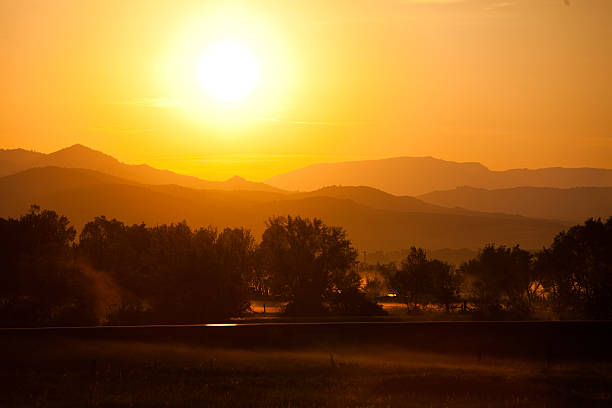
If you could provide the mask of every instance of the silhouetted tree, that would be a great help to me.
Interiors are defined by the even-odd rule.
[[[432,302],[445,307],[445,311],[449,312],[452,305],[460,301],[461,299],[461,290],[463,281],[462,276],[458,274],[453,266],[445,262],[433,259],[431,267],[432,279],[432,290],[431,294]]]
[[[489,318],[525,318],[533,311],[534,303],[544,293],[555,311],[589,319],[612,319],[612,221],[590,220],[559,234],[551,246],[534,256],[518,247],[487,245],[471,260],[463,264],[458,273],[450,264],[428,257],[424,249],[412,247],[398,269],[393,263],[362,269],[370,296],[361,289],[363,278],[357,271],[357,252],[341,228],[327,226],[321,220],[296,217],[276,217],[269,220],[260,245],[256,245],[250,231],[239,228],[218,231],[211,227],[192,230],[185,222],[151,227],[141,224],[128,226],[119,221],[98,217],[85,225],[75,246],[75,231],[66,217],[33,205],[28,213],[17,219],[0,219],[0,326],[26,326],[56,324],[91,324],[97,322],[99,296],[95,273],[102,273],[118,286],[122,302],[112,310],[110,320],[114,323],[179,323],[211,321],[239,315],[249,308],[249,292],[278,295],[288,299],[287,313],[307,315],[326,313],[361,315],[383,313],[374,300],[377,294],[388,289],[396,292],[411,307],[418,308],[433,304],[444,306],[448,312],[464,291],[481,316]]]
[[[29,326],[55,324],[92,324],[95,320],[93,300],[89,291],[91,285],[74,262],[71,245],[75,237],[75,230],[69,223],[67,218],[49,210],[42,210],[37,206],[32,206],[29,212],[18,219],[0,219],[0,246],[2,265],[0,276],[0,321],[3,326]]]
[[[216,295],[229,299],[235,299],[230,303],[223,303],[224,307],[223,314],[230,316],[239,315],[250,307],[249,294],[248,286],[255,276],[255,256],[256,246],[255,241],[249,230],[241,228],[226,228],[218,235],[215,246],[216,254],[216,261],[221,272],[219,290]]]
[[[545,249],[538,254],[536,268],[542,276],[544,287],[556,311],[562,313],[569,312],[577,316],[590,319],[612,319],[612,217],[605,222],[599,220],[589,219],[582,225],[575,226],[557,235],[549,249]]]
[[[311,220],[306,218],[288,216],[271,218],[267,223],[267,227],[263,234],[259,252],[261,273],[267,276],[273,293],[284,296],[290,300],[286,310],[289,314],[321,314],[329,310],[340,313],[360,313],[367,308],[368,301],[360,290],[360,278],[356,271],[358,253],[346,237],[346,233],[341,228],[328,226],[318,219]],[[328,310],[325,304],[330,305]]]
[[[432,290],[432,278],[430,275],[429,261],[424,250],[420,248],[411,247],[410,252],[406,258],[402,262],[400,268],[394,273],[390,277],[389,285],[398,295],[405,302],[408,307],[412,306],[416,310],[422,305],[429,303],[429,295]]]
[[[150,230],[143,224],[128,226],[115,219],[109,220],[104,216],[94,218],[84,226],[79,237],[78,249],[81,256],[95,268],[110,274],[120,287],[124,288],[129,293],[138,294],[142,292],[149,278],[147,268],[143,268],[143,263],[148,261],[147,255],[150,248],[152,235]]]
[[[451,305],[459,300],[459,292],[461,281],[451,265],[441,261],[428,258],[425,250],[421,248],[411,247],[409,254],[403,261],[399,269],[391,268],[387,271],[390,288],[402,298],[408,307],[412,306],[417,309],[421,306],[425,306],[431,303],[444,305],[448,312]]]
[[[127,227],[119,221],[98,217],[85,226],[81,234],[79,250],[95,267],[108,272],[125,291],[123,295],[124,303],[110,316],[115,323],[171,322],[199,322],[217,320],[239,315],[249,307],[247,283],[253,274],[255,244],[250,232],[243,229],[227,229],[220,233],[210,227],[192,231],[185,222],[149,228],[142,224]]]
[[[532,255],[527,251],[521,249],[517,246],[510,248],[503,246],[496,247],[492,244],[484,247],[478,254],[476,258],[465,263],[461,266],[461,270],[469,284],[468,291],[471,301],[483,316],[501,318],[504,311],[511,312],[516,317],[523,317],[528,315],[531,311],[530,299],[531,289],[535,282],[534,271],[532,267]]]
[[[376,301],[368,297],[359,287],[359,285],[354,285],[345,288],[334,293],[334,295],[329,298],[329,309],[331,313],[341,315],[366,316],[382,315],[386,314],[381,306],[376,303]]]

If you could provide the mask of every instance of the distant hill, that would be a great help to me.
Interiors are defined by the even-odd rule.
[[[147,185],[90,170],[49,167],[32,169],[0,178],[0,217],[16,216],[25,212],[32,202],[66,215],[79,230],[84,223],[99,215],[116,218],[128,223],[144,222],[151,225],[186,220],[191,226],[244,226],[252,230],[258,239],[265,228],[265,220],[271,216],[288,214],[322,218],[326,223],[344,227],[360,250],[374,251],[378,250],[393,251],[416,245],[432,249],[447,248],[477,248],[489,242],[512,245],[518,243],[527,248],[537,248],[549,244],[554,236],[566,226],[562,223],[501,214],[464,213],[423,203],[418,200],[392,196],[372,189],[356,188],[334,188],[306,194],[287,194],[274,192],[199,190],[173,185]]]
[[[350,199],[356,202],[373,208],[396,211],[429,212],[449,212],[448,208],[442,207],[428,203],[412,197],[399,197],[371,187],[363,186],[329,186],[310,192],[293,194],[292,198],[304,198],[320,196],[324,196],[341,199]]]
[[[578,187],[566,189],[538,187],[521,187],[505,189],[488,190],[470,187],[460,187],[452,190],[431,192],[417,197],[427,202],[448,207],[457,206],[476,211],[499,212],[521,215],[531,217],[564,220],[575,222],[581,222],[590,217],[599,217],[606,218],[612,216],[612,187]]]
[[[94,170],[135,182],[154,185],[165,184],[174,184],[197,189],[235,190],[273,191],[280,192],[281,190],[263,183],[251,182],[237,176],[223,182],[202,180],[196,177],[178,174],[170,171],[157,169],[147,165],[132,165],[123,163],[108,155],[79,144],[48,154],[30,152],[22,149],[8,150],[0,150],[0,175],[8,175],[31,168],[52,166],[68,168],[77,168]]]
[[[329,186],[314,191],[301,193],[293,193],[283,198],[288,199],[301,199],[321,196],[339,199],[348,199],[362,205],[376,209],[403,212],[417,212],[434,213],[472,215],[484,215],[483,212],[473,211],[461,208],[451,208],[426,202],[423,200],[408,196],[396,196],[374,188],[365,186]],[[500,217],[504,214],[497,213],[495,217]]]
[[[429,157],[400,157],[388,159],[316,164],[269,178],[264,182],[278,188],[305,191],[310,191],[332,185],[354,186],[358,185],[374,187],[392,194],[415,196],[438,190],[447,190],[466,185],[479,188],[493,189],[526,186],[566,188],[582,186],[612,186],[612,169],[568,168],[518,169],[502,171],[493,171],[479,163],[461,163],[436,159]]]
[[[18,172],[27,168],[37,161],[45,157],[45,154],[21,149],[13,149],[9,150],[5,149],[0,149],[0,176],[2,176]]]
[[[92,170],[82,169],[73,169],[54,167],[34,168],[8,176],[0,177],[0,194],[3,198],[0,202],[0,206],[3,215],[16,215],[24,212],[31,203],[36,203],[39,199],[56,193],[79,188],[106,185],[137,184],[132,182]]]
[[[258,213],[279,215],[296,214],[312,217],[316,216],[333,225],[343,226],[360,249],[369,250],[396,250],[415,245],[431,249],[448,248],[478,248],[490,242],[502,243],[510,245],[517,244],[527,248],[539,248],[550,243],[553,237],[565,227],[560,223],[517,217],[480,215],[482,216],[415,212],[401,212],[375,209],[358,204],[351,200],[342,200],[325,197],[313,197],[299,200],[286,200],[260,205]]]

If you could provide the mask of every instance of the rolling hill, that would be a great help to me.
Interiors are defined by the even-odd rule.
[[[222,190],[231,193],[227,201],[238,200],[244,205],[289,200],[304,200],[316,197],[325,197],[350,201],[369,208],[384,211],[458,215],[466,215],[502,217],[502,213],[567,222],[579,222],[589,217],[606,217],[612,213],[612,187],[519,187],[488,189],[483,187],[455,187],[459,183],[492,185],[503,184],[532,183],[569,185],[576,184],[606,184],[610,170],[596,169],[565,169],[513,170],[494,172],[477,163],[457,163],[428,158],[404,158],[316,165],[270,179],[274,181],[279,178],[298,179],[287,183],[287,188],[292,189],[315,174],[323,184],[328,179],[345,182],[304,192],[292,192],[261,183],[251,182],[237,176],[222,182],[205,180],[143,165],[125,164],[108,155],[81,145],[75,145],[50,154],[45,154],[22,149],[0,150],[0,175],[15,175],[24,185],[23,191],[10,193],[15,195],[15,200],[7,200],[7,210],[13,202],[12,211],[24,202],[48,192],[55,182],[67,189],[106,184],[136,185],[152,191],[199,202],[213,194],[216,199],[223,197]],[[378,184],[389,190],[428,190],[417,198],[406,195],[395,195],[370,186]],[[28,178],[35,175],[37,188],[27,189]],[[430,192],[429,187],[440,185],[451,187]],[[80,169],[74,172],[63,172],[58,169]],[[23,170],[50,169],[39,173]],[[315,186],[307,183],[308,188]],[[54,180],[43,180],[50,177]]]
[[[325,196],[340,199],[349,199],[363,205],[378,209],[397,211],[428,212],[441,213],[458,212],[458,210],[448,208],[428,203],[416,198],[407,196],[396,196],[374,188],[365,186],[329,186],[311,192],[291,194],[291,198],[306,198],[320,196]]]
[[[540,187],[521,187],[505,189],[488,190],[470,187],[460,187],[452,190],[431,192],[417,197],[424,201],[441,206],[458,206],[475,211],[500,212],[512,214],[518,214],[529,217],[564,220],[575,222],[581,222],[591,217],[597,217],[606,218],[612,216],[612,187],[577,187],[565,189]]]
[[[32,164],[46,156],[42,153],[40,153],[23,149],[14,149],[10,150],[0,149],[0,176],[11,174],[29,168]]]
[[[439,190],[447,190],[462,186],[491,189],[508,188],[524,186],[566,188],[585,186],[612,186],[612,170],[591,168],[569,168],[517,169],[501,171],[493,171],[479,163],[461,163],[436,159],[431,157],[400,157],[388,159],[316,164],[269,178],[264,182],[278,188],[305,191],[309,191],[332,185],[356,186],[361,185],[373,187],[397,195],[416,196]]]
[[[191,176],[178,174],[170,171],[157,169],[147,165],[136,165],[126,164],[104,153],[89,148],[79,144],[48,154],[32,152],[21,149],[9,150],[0,150],[0,175],[8,175],[31,168],[52,166],[68,168],[78,168],[94,170],[131,181],[153,185],[174,184],[187,187],[201,189],[232,190],[246,190],[280,192],[281,190],[263,183],[251,182],[236,176],[224,181],[208,181]]]
[[[393,196],[373,189],[353,188],[348,189],[340,188],[328,189],[303,195],[256,191],[199,190],[173,185],[147,185],[90,170],[49,167],[35,168],[0,178],[0,217],[17,216],[25,212],[31,203],[55,210],[67,216],[78,229],[95,216],[103,215],[130,223],[155,224],[186,221],[193,227],[212,225],[219,227],[246,226],[259,238],[265,227],[265,220],[271,216],[288,214],[322,218],[326,223],[344,227],[357,247],[362,250],[397,250],[416,245],[432,249],[443,248],[477,248],[489,242],[512,245],[518,243],[527,248],[537,248],[550,243],[555,234],[566,227],[562,223],[501,214],[468,213],[442,208],[413,199]]]

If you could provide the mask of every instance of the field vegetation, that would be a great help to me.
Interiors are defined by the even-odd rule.
[[[309,407],[318,406],[341,407],[419,407],[442,406],[473,407],[521,407],[610,406],[612,377],[609,363],[565,361],[548,365],[543,360],[412,351],[399,347],[380,348],[360,347],[309,347],[298,349],[217,348],[175,343],[59,339],[42,344],[30,338],[2,347],[0,406],[93,407],[214,406],[243,407]]]

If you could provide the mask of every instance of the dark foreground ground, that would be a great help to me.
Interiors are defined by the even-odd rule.
[[[8,331],[0,331],[0,406],[154,407],[165,406],[311,407],[326,406],[380,407],[411,406],[507,407],[512,406],[562,407],[567,406],[585,407],[612,406],[612,367],[610,351],[609,323],[585,324],[536,324],[514,323],[381,325],[337,324],[273,325],[242,327],[165,327]]]

